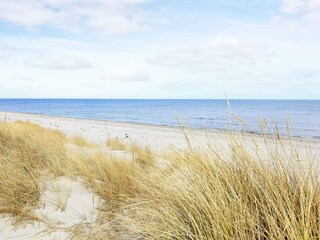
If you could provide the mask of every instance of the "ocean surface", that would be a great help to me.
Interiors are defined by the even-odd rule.
[[[286,131],[286,126],[289,118],[289,123],[291,127],[291,135],[305,137],[309,137],[320,138],[320,100],[230,100],[232,112],[244,121],[243,123],[230,114],[230,110],[226,100],[119,100],[57,99],[0,99],[0,111],[17,112],[88,119],[105,120],[120,122],[126,122],[157,125],[174,126],[178,126],[177,115],[183,124],[185,117],[190,128],[211,129],[235,129],[243,131],[260,133],[262,120],[265,119],[268,123],[268,133],[274,133],[275,126],[276,124],[283,135]]]

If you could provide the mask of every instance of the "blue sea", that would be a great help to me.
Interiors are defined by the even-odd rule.
[[[0,99],[0,111],[18,112],[87,119],[103,120],[167,126],[178,126],[177,115],[183,123],[183,118],[186,119],[190,128],[207,129],[226,129],[230,128],[250,132],[259,133],[262,119],[265,118],[269,125],[269,133],[272,133],[276,124],[282,133],[286,133],[286,124],[290,118],[291,131],[293,136],[310,137],[320,138],[320,100],[230,100],[232,112],[244,121],[244,125],[231,115],[226,100],[138,100],[84,99]]]

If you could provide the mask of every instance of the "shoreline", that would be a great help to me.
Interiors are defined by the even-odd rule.
[[[24,112],[20,112],[4,111],[0,110],[0,115],[9,114],[17,114],[35,116],[41,116],[51,118],[60,118],[74,120],[94,121],[101,122],[105,122],[117,124],[124,124],[141,126],[158,127],[163,128],[176,129],[180,130],[181,128],[177,126],[174,126],[162,124],[154,124],[144,123],[125,121],[114,121],[106,119],[105,119],[83,118],[63,116],[64,115],[51,115],[32,113]],[[206,130],[210,131],[214,131],[218,132],[223,131],[227,132],[227,130],[221,129],[214,129],[194,128],[190,128],[190,130],[195,131],[206,131]],[[252,134],[256,134],[253,131]]]
[[[134,122],[126,121],[128,122],[122,121],[114,121],[106,119],[106,120],[101,119],[85,118],[70,117],[66,116],[40,114],[34,113],[21,112],[1,111],[0,109],[0,116],[2,119],[5,114],[7,115],[9,114],[18,115],[31,117],[47,118],[51,118],[69,120],[91,122],[104,123],[122,125],[126,125],[134,127],[160,128],[162,129],[173,130],[177,130],[181,131],[181,127],[168,125],[155,124],[143,123]],[[222,129],[216,129],[192,128],[188,128],[193,132],[206,132],[224,133],[228,133],[228,130]],[[259,133],[249,132],[242,132],[246,134],[259,135]],[[185,130],[189,130],[183,126],[182,128]]]
[[[78,120],[98,122],[105,122],[115,124],[122,124],[136,126],[156,127],[163,128],[179,130],[181,131],[181,127],[177,126],[168,125],[162,124],[156,124],[144,123],[125,121],[114,121],[106,119],[83,118],[81,117],[72,117],[60,115],[50,115],[34,113],[22,112],[4,111],[0,110],[0,116],[6,114],[17,114],[35,116],[41,116],[51,118],[62,118],[68,120]],[[187,128],[183,126],[182,127],[183,129],[193,131],[209,132],[216,133],[222,133],[226,134],[229,133],[229,130],[220,128],[203,128],[191,127]],[[298,135],[294,135],[290,137],[292,137],[297,139],[308,140],[320,140],[320,136],[308,136]],[[262,133],[257,131],[238,131],[234,130],[234,132],[240,132],[245,135],[248,135],[257,136],[261,137]],[[276,134],[269,133],[264,134],[267,136],[273,136]],[[281,135],[282,137],[286,137],[286,135]]]
[[[125,122],[117,122],[106,120],[79,118],[25,113],[20,112],[0,111],[0,117],[3,121],[5,118],[9,121],[29,121],[38,124],[43,127],[56,129],[61,131],[70,136],[80,136],[97,143],[101,143],[110,138],[118,138],[125,141],[130,141],[141,145],[153,147],[157,149],[164,149],[170,146],[186,147],[185,137],[181,128],[173,126],[154,125],[150,124]],[[208,134],[210,139],[217,141],[224,146],[228,141],[229,131],[221,129],[207,129],[189,128],[191,129],[182,128],[188,135],[195,139],[198,145],[203,145],[207,140]],[[320,138],[293,136],[294,139],[300,142],[308,142],[320,147]],[[239,132],[247,138],[259,140],[262,140],[262,134],[249,132]],[[275,135],[267,133],[266,138],[270,139]],[[284,141],[286,138],[284,135],[283,137]]]

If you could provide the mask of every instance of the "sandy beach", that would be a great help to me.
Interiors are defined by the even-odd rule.
[[[20,121],[28,121],[39,125],[46,128],[52,128],[61,131],[70,136],[80,136],[98,144],[103,143],[109,138],[118,138],[126,142],[133,142],[143,146],[148,146],[154,149],[159,150],[165,149],[171,146],[182,148],[187,147],[184,134],[181,129],[172,127],[146,125],[142,124],[126,123],[121,123],[106,121],[102,121],[61,117],[49,116],[19,113],[5,112],[0,112],[0,118],[11,122]],[[213,134],[220,142],[224,142],[229,137],[227,133],[217,131],[191,130],[186,132],[198,142],[204,142],[206,139],[206,133]]]
[[[21,121],[28,121],[39,125],[46,128],[56,129],[70,136],[80,136],[85,138],[92,142],[99,144],[104,143],[110,138],[118,138],[126,143],[136,143],[142,146],[147,146],[155,150],[164,150],[173,146],[173,147],[183,149],[189,147],[185,135],[180,128],[129,123],[121,123],[101,120],[101,121],[85,119],[80,119],[61,117],[9,112],[0,112],[0,119],[5,119],[10,122]],[[225,131],[192,129],[185,131],[194,147],[200,147],[208,144],[208,142],[217,144],[221,146],[226,146],[229,141],[229,134]],[[294,138],[299,143],[305,143],[315,150],[320,150],[320,139],[308,138]],[[248,145],[254,147],[251,141],[259,142],[263,141],[262,137],[257,134],[252,134],[246,133],[244,135]]]

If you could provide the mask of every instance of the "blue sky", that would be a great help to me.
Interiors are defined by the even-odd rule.
[[[320,99],[320,0],[189,0],[172,1],[155,0],[0,0],[0,97],[43,98],[224,98],[226,93],[230,98]]]

